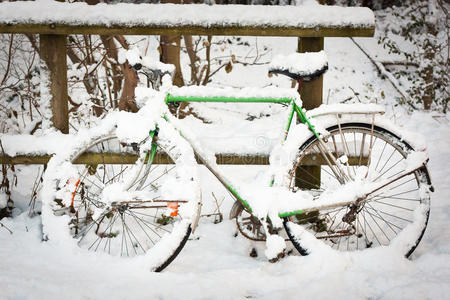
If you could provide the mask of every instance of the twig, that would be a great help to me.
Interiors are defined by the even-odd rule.
[[[403,61],[379,61],[382,65],[387,66],[391,65],[392,66],[408,66],[419,67],[419,64],[413,62]]]
[[[0,145],[1,153],[4,157],[5,153],[4,148],[3,147],[1,139],[0,140]]]
[[[198,85],[200,83],[198,78],[197,77],[198,67],[196,66],[196,62],[199,58],[197,56],[195,50],[194,52],[194,48],[192,40],[192,36],[190,36],[184,35],[183,38],[186,46],[186,50],[190,61],[191,75],[191,82],[193,82]]]
[[[5,228],[12,236],[13,232],[11,230],[2,223],[0,221],[0,227],[1,227]]]
[[[255,37],[256,55],[254,60],[253,63],[254,64],[256,63],[259,57],[258,41],[258,37]]]
[[[30,135],[33,135],[36,131],[42,124],[42,120],[40,120],[36,122],[34,127],[29,132]]]
[[[219,221],[216,223],[219,223],[223,221],[223,216],[220,210],[220,207],[224,200],[224,197],[222,200],[220,204],[219,203],[214,193],[212,191],[212,195],[215,201],[216,205],[216,210],[214,210],[214,214],[217,210],[217,214],[219,215]]]
[[[212,36],[208,35],[207,38],[208,43],[206,49],[206,62],[207,60],[206,71],[205,76],[202,82],[202,85],[206,85],[208,82],[210,77],[211,65],[211,59],[210,54],[211,46]]]
[[[209,214],[202,214],[201,217],[205,217],[218,216],[216,215],[221,216],[221,213],[211,213]]]
[[[1,85],[3,85],[6,81],[9,71],[12,57],[12,53],[13,39],[14,36],[15,35],[11,34],[9,46],[8,59],[6,68],[4,76],[0,84]]]
[[[356,97],[361,104],[362,102],[358,95],[359,95],[353,88],[349,86],[349,87],[352,91],[353,93]]]
[[[412,107],[413,109],[417,110],[417,107],[415,106],[410,98],[402,89],[398,84],[398,83],[390,72],[387,71],[381,63],[376,61],[369,55],[367,51],[365,51],[351,36],[350,38],[355,45],[364,53],[375,66],[380,74],[384,75],[389,81],[397,92],[398,92],[405,102],[406,103]]]

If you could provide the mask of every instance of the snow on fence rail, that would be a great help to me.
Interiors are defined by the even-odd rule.
[[[39,164],[46,165],[53,154],[66,148],[75,137],[71,134],[63,134],[57,131],[41,136],[22,134],[13,135],[5,134],[0,134],[0,164],[22,165]],[[257,149],[245,146],[246,138],[236,139],[238,147],[215,147],[216,157],[216,163],[226,165],[269,165],[269,155],[272,149],[272,146]],[[78,164],[134,164],[138,157],[135,153],[129,152],[115,152],[111,150],[102,154],[93,152],[89,153],[84,153],[74,162]],[[302,165],[307,166],[312,166],[327,165],[327,160],[318,153],[316,154],[306,155],[302,160]],[[158,153],[154,159],[154,164],[173,164],[172,160],[166,155],[162,153]],[[367,157],[349,156],[348,161],[350,165],[357,165],[367,160]],[[196,160],[201,164],[201,160]]]
[[[103,164],[134,164],[138,158],[138,156],[134,154],[122,153],[106,153],[103,155],[96,153],[84,153],[73,163],[78,164],[94,165]],[[248,154],[244,155],[240,154],[232,154],[224,153],[222,154],[216,154],[216,163],[220,165],[269,165],[269,155],[263,154]],[[18,155],[14,156],[4,155],[0,155],[0,164],[22,165],[39,164],[46,165],[52,156],[53,155],[45,154],[43,155]],[[312,155],[308,154],[302,160],[302,166],[314,166],[327,165],[327,161],[319,154]],[[155,164],[173,164],[173,161],[165,154],[157,154],[152,162]],[[362,163],[366,163],[368,157],[350,156],[348,160],[349,165],[359,165]],[[203,164],[198,158],[197,159],[198,164]]]
[[[369,8],[326,6],[287,6],[237,5],[204,5],[196,4],[186,5],[164,4],[105,4],[89,5],[85,3],[63,3],[51,1],[37,1],[33,2],[6,2],[0,3],[0,32],[7,33],[75,34],[102,34],[157,35],[164,34],[223,35],[289,36],[317,37],[330,36],[373,36],[375,21],[373,12]]]
[[[124,153],[108,153],[104,156],[93,153],[88,153],[80,156],[74,163],[79,164],[95,165],[100,164],[134,164],[138,157],[137,155]],[[225,154],[216,154],[216,163],[222,165],[269,165],[269,155],[257,155]],[[39,164],[46,165],[52,156],[53,155],[46,154],[44,155],[18,155],[16,156],[0,155],[0,164],[22,165]],[[152,162],[155,164],[173,164],[173,162],[166,154],[157,154]],[[310,165],[317,165],[316,160],[310,159]],[[202,162],[197,159],[198,164],[202,164]]]

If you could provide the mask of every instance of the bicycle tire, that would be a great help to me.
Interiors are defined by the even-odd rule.
[[[113,134],[98,135],[73,147],[64,157],[56,155],[50,162],[44,182],[45,190],[43,200],[45,211],[43,209],[43,229],[49,240],[77,246],[89,252],[102,252],[106,255],[126,257],[144,257],[147,265],[150,269],[157,272],[161,271],[171,263],[180,252],[186,243],[199,214],[198,206],[201,200],[197,174],[191,170],[186,170],[186,162],[191,162],[192,166],[196,165],[192,150],[186,142],[180,138],[173,140],[163,137],[165,133],[161,129],[155,142],[158,148],[157,155],[160,161],[166,159],[166,164],[145,164],[145,154],[136,150],[136,145],[123,143]],[[170,189],[170,184],[187,184],[192,187],[191,192],[186,191],[188,200],[172,199],[164,200],[162,189]],[[114,185],[127,188],[125,194],[149,196],[154,198],[136,201],[128,198],[119,202],[111,202],[106,198]],[[141,157],[132,165],[129,159],[115,164],[107,164],[108,158],[114,160],[111,152],[126,153]],[[95,165],[86,162],[75,164],[76,160],[84,159],[86,153],[95,153],[96,159],[104,163]],[[164,130],[172,130],[172,137],[179,135],[171,128],[164,126]],[[176,208],[167,209],[168,203],[176,204]],[[76,180],[66,181],[73,176],[76,169]],[[67,190],[72,193],[71,199],[67,199]],[[65,173],[57,170],[68,169]],[[63,230],[57,226],[64,226]]]
[[[295,216],[284,218],[284,226],[287,233],[292,242],[301,255],[306,255],[315,250],[308,248],[296,234],[293,229],[292,222],[303,225],[304,229],[333,248],[342,251],[362,250],[382,246],[390,246],[394,245],[400,249],[406,257],[410,256],[418,245],[425,231],[429,219],[430,203],[429,187],[431,182],[427,169],[424,167],[409,175],[390,184],[359,207],[346,206],[325,210],[321,210]],[[330,134],[326,142],[330,145],[335,153],[343,154],[347,149],[347,154],[358,161],[358,167],[350,167],[356,175],[361,166],[366,165],[366,178],[375,181],[392,176],[404,166],[400,163],[406,159],[407,154],[415,150],[406,141],[390,131],[379,126],[360,122],[353,122],[333,126],[326,129]],[[318,170],[320,174],[320,187],[315,186],[319,180],[317,173],[313,174],[310,170],[308,175],[308,166],[301,166],[306,160],[308,156],[320,155],[317,147],[318,139],[313,136],[300,146],[289,174],[290,178],[288,186],[291,190],[297,190],[300,182],[309,176],[311,182],[305,188],[317,196],[324,192],[320,188],[324,185],[329,188],[341,183],[329,181],[334,176],[328,166],[321,166]],[[303,174],[302,178],[296,178],[296,174]],[[372,144],[371,150],[363,148]],[[338,137],[342,144],[336,143]],[[396,157],[395,163],[391,160]]]

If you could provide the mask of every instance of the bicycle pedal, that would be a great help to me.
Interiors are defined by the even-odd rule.
[[[286,256],[286,255],[285,251],[282,252],[277,255],[278,256],[269,260],[270,263],[275,263],[277,262]]]

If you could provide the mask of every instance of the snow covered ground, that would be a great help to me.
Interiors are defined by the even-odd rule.
[[[11,219],[1,220],[14,234],[0,227],[0,299],[237,299],[282,299],[303,298],[338,299],[446,299],[450,289],[450,205],[445,197],[450,194],[450,116],[419,112],[408,114],[402,107],[394,107],[396,95],[390,84],[378,78],[372,65],[348,38],[326,39],[325,46],[329,60],[330,71],[325,75],[325,102],[334,103],[350,97],[357,98],[349,86],[364,100],[366,96],[384,104],[391,118],[408,129],[423,134],[427,141],[430,158],[429,164],[436,192],[432,196],[430,221],[423,240],[410,260],[381,251],[371,251],[345,256],[330,253],[326,255],[314,254],[304,257],[293,254],[274,264],[267,262],[262,252],[264,245],[256,245],[259,254],[256,259],[249,256],[250,249],[255,245],[241,237],[234,237],[236,229],[233,221],[226,220],[214,225],[214,217],[203,217],[198,229],[172,264],[161,273],[154,273],[127,261],[93,255],[87,255],[42,241],[41,222],[40,217],[28,218],[26,211]],[[214,123],[205,127],[204,133],[212,141],[219,139],[225,140],[237,133],[248,136],[248,147],[268,147],[275,142],[270,132],[262,137],[236,129],[236,120],[244,121],[252,110],[249,106],[227,105],[228,115],[220,104],[212,104],[203,108],[202,113],[209,114]],[[223,72],[214,78],[215,83],[246,86],[265,86],[271,79],[267,78],[262,66],[244,68],[237,64],[230,76]],[[220,210],[226,217],[232,204],[231,198],[206,171],[202,170],[201,176],[204,183],[203,197],[205,204],[203,214],[213,213],[215,207],[211,191],[223,203]],[[228,166],[223,168],[227,174],[244,182],[255,181],[264,170],[264,166]],[[272,46],[273,54],[294,52],[296,45],[296,39],[265,38],[260,40]],[[19,167],[19,180],[33,183],[36,167]],[[18,211],[27,209],[28,191],[15,190],[13,195],[17,200]],[[376,41],[369,39],[357,39],[373,53],[378,51]],[[272,121],[269,117],[250,124],[270,125]],[[212,129],[221,128],[228,135],[214,136]],[[266,112],[269,108],[264,105],[260,112]],[[380,96],[382,91],[387,96],[384,101]],[[186,119],[187,123],[196,123],[194,119]],[[279,82],[283,85],[283,78],[274,78]]]

